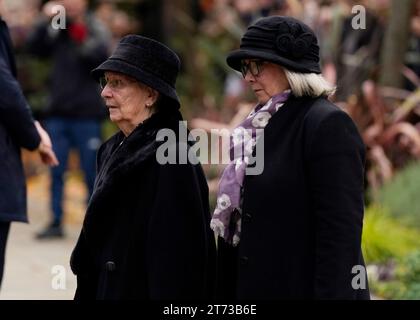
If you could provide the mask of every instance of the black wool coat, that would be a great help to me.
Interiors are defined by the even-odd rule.
[[[7,26],[0,16],[0,222],[7,222],[14,221],[27,222],[26,189],[26,185],[23,165],[21,159],[21,148],[25,148],[29,150],[35,150],[39,145],[41,139],[35,127],[31,112],[17,80],[16,66],[9,31]]]
[[[194,300],[209,299],[214,294],[215,260],[216,256],[214,235],[209,226],[208,189],[201,165],[185,164],[159,164],[156,158],[157,149],[164,142],[156,142],[157,131],[164,128],[178,132],[178,121],[183,119],[178,111],[170,111],[157,113],[140,125],[126,138],[119,132],[102,145],[98,153],[98,172],[93,194],[89,202],[81,233],[71,258],[71,268],[77,276],[77,288],[75,299],[91,299]],[[181,149],[184,145],[179,141],[171,146],[171,151]]]
[[[361,242],[364,208],[364,175],[365,147],[355,125],[347,114],[324,98],[297,98],[292,96],[271,118],[264,132],[264,169],[261,175],[246,176],[244,180],[241,241],[238,246],[234,248],[226,244],[222,238],[218,238],[218,296],[223,298],[240,299],[369,299],[367,280],[364,289],[357,289],[364,284],[352,277],[359,276],[366,280],[360,272],[352,273],[354,266],[364,266],[361,250]],[[357,284],[354,290],[352,282]]]

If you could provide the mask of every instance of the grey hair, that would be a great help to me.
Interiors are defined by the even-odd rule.
[[[283,68],[288,81],[292,92],[296,97],[307,96],[311,97],[328,96],[334,93],[336,89],[336,87],[327,82],[325,78],[321,74],[311,73],[299,73],[291,71],[287,69]]]

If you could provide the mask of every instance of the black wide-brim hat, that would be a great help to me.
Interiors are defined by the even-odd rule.
[[[254,24],[250,25],[241,40],[240,49],[234,51],[229,54],[227,58],[227,64],[232,68],[238,71],[241,69],[241,61],[245,59],[258,59],[278,64],[292,71],[303,73],[321,73],[319,62],[319,48],[315,34],[306,24],[294,18],[282,16],[271,16],[257,20]]]
[[[128,35],[122,38],[112,55],[104,62],[91,72],[92,76],[98,81],[101,76],[107,71],[117,72],[129,76],[150,87],[156,90],[163,95],[171,99],[179,109],[180,103],[175,86],[177,76],[180,69],[180,60],[176,53],[163,44],[157,41],[143,36],[135,35]]]

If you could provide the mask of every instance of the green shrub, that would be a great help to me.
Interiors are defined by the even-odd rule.
[[[409,255],[403,259],[402,263],[398,266],[396,274],[397,279],[398,279],[405,284],[405,290],[403,291],[402,298],[407,299],[420,298],[420,250],[417,250]]]
[[[403,288],[401,283],[397,281],[377,282],[379,281],[370,281],[369,284],[371,293],[372,293],[376,296],[382,298],[380,299],[394,300],[401,296],[403,291]]]
[[[396,218],[401,222],[408,226],[414,226],[420,229],[420,199],[419,195],[420,185],[420,162],[416,162],[412,163],[397,173],[392,180],[387,183],[379,190],[377,202],[389,209],[391,215]]]
[[[416,250],[402,259],[400,259],[395,272],[395,277],[392,281],[374,282],[376,281],[370,283],[372,291],[379,296],[388,299],[416,300],[420,300],[420,250]]]
[[[398,299],[411,300],[420,300],[420,282],[414,282],[416,283],[411,283],[404,287],[403,288],[403,289],[400,296],[398,296]]]
[[[366,209],[363,228],[362,245],[363,253],[367,264],[376,263],[384,263],[392,259],[400,259],[420,247],[420,232],[416,229],[410,228],[402,224],[397,220],[391,216],[385,208],[378,205],[372,205]]]

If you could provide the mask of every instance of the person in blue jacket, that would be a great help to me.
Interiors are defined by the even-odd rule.
[[[30,109],[16,79],[16,68],[9,31],[6,23],[2,18],[2,0],[0,0],[0,164],[0,279],[0,287],[3,274],[6,244],[10,227],[12,221],[28,222],[26,210],[26,190],[25,179],[21,157],[21,148],[38,151],[44,164],[57,165],[58,161],[52,149],[51,141],[48,135],[38,122],[33,119]]]

